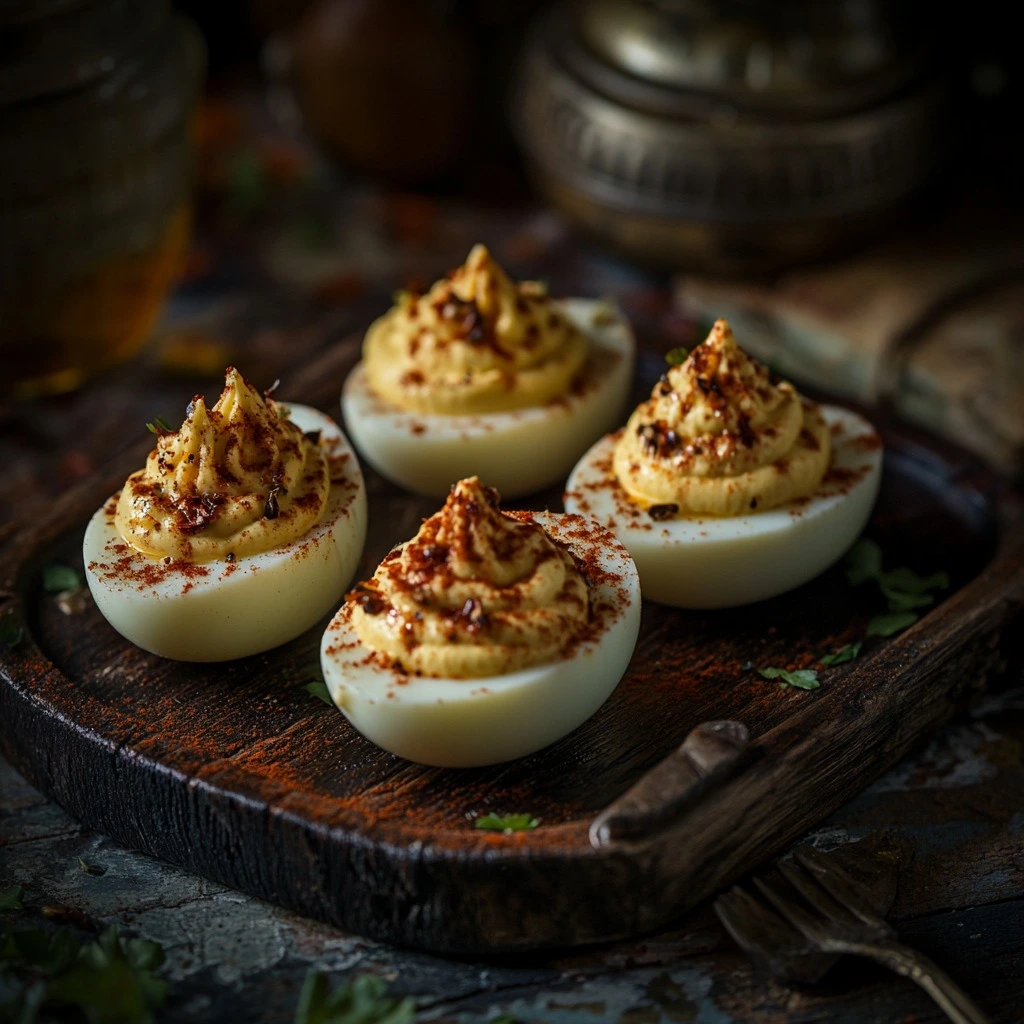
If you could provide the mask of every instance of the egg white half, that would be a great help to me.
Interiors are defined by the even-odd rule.
[[[360,642],[343,608],[330,623],[321,645],[321,668],[333,700],[358,731],[383,749],[411,761],[439,767],[468,767],[499,763],[530,754],[565,736],[597,711],[617,685],[629,663],[638,635],[641,608],[639,580],[631,557],[612,535],[587,517],[540,512],[532,517],[586,563],[590,557],[608,575],[590,585],[591,607],[598,609],[599,633],[583,642],[564,660],[488,678],[466,679],[409,676],[383,666]]]
[[[586,453],[569,476],[563,503],[568,511],[591,515],[614,532],[635,559],[645,599],[690,609],[734,607],[774,596],[798,586],[823,572],[845,552],[866,525],[879,490],[882,460],[881,441],[873,426],[859,415],[840,407],[824,406],[820,409],[832,432],[832,459],[830,471],[812,497],[767,510],[736,517],[682,518],[659,522],[630,501],[615,478],[611,460],[618,433],[604,437]]]
[[[536,492],[562,479],[577,458],[598,437],[620,422],[631,384],[635,347],[632,331],[623,316],[602,300],[566,299],[555,304],[592,342],[585,386],[578,392],[544,405],[500,413],[458,416],[409,413],[387,402],[371,390],[362,362],[356,365],[345,382],[341,400],[346,429],[360,453],[381,474],[406,489],[436,497],[445,497],[454,481],[478,474],[508,498]]]
[[[319,431],[333,473],[327,510],[319,523],[299,539],[273,550],[233,561],[216,561],[197,566],[149,558],[126,545],[115,527],[116,499],[109,499],[90,521],[84,535],[83,550],[88,586],[101,613],[118,632],[137,646],[160,656],[182,661],[207,662],[230,660],[273,648],[298,636],[338,604],[355,570],[364,545],[367,520],[365,487],[357,458],[335,421],[314,409],[288,403],[290,419],[304,431]]]

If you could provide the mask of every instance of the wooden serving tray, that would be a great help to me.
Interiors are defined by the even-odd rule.
[[[887,450],[883,490],[869,530],[894,564],[950,571],[954,585],[943,602],[896,639],[868,641],[859,660],[823,671],[818,692],[784,690],[755,674],[757,665],[804,666],[862,633],[881,603],[874,587],[850,588],[840,566],[792,594],[740,610],[692,613],[646,604],[640,638],[629,672],[605,706],[586,724],[552,747],[513,763],[482,769],[440,770],[403,762],[368,743],[334,710],[303,691],[315,672],[321,626],[276,651],[217,666],[163,661],[127,644],[93,608],[67,617],[41,586],[41,567],[53,561],[81,567],[80,542],[87,517],[144,459],[144,449],[64,498],[43,518],[24,527],[0,552],[0,614],[25,627],[25,640],[10,651],[0,643],[0,747],[21,773],[86,824],[132,846],[231,886],[373,938],[439,951],[477,954],[594,943],[658,928],[777,851],[879,775],[1004,665],[1024,598],[1024,561],[1018,500],[969,456],[892,424],[882,424]],[[393,543],[411,536],[437,503],[404,494],[369,471],[370,533],[360,572],[367,576]],[[342,379],[359,352],[352,339],[306,368],[279,393],[335,413]],[[529,812],[542,820],[537,830],[506,835],[477,830],[472,818],[487,812]],[[642,360],[638,396],[662,367]],[[530,507],[560,507],[558,494],[541,495]]]

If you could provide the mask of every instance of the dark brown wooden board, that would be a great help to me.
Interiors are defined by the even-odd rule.
[[[948,569],[955,584],[944,601],[901,637],[868,643],[857,662],[821,672],[822,689],[809,693],[781,689],[752,671],[758,665],[801,665],[861,635],[880,598],[869,588],[850,589],[839,566],[792,594],[740,610],[688,613],[646,604],[636,653],[626,678],[599,713],[559,744],[513,763],[482,769],[440,771],[403,762],[368,743],[339,714],[301,689],[315,673],[320,627],[275,651],[222,665],[185,665],[151,657],[120,638],[93,608],[67,617],[41,586],[41,567],[52,561],[81,566],[79,546],[87,517],[144,457],[146,444],[10,538],[0,554],[0,614],[26,629],[24,642],[9,650],[0,644],[0,748],[25,776],[87,824],[124,843],[245,891],[370,937],[439,951],[476,954],[592,943],[651,930],[671,920],[786,844],[880,774],[1014,657],[1024,586],[1018,500],[969,457],[893,425],[883,427],[887,448],[884,488],[869,530],[894,561],[923,570]],[[392,543],[410,536],[437,502],[409,497],[368,471],[370,533],[360,572],[368,575]],[[694,766],[683,759],[652,773],[697,725],[729,719],[746,725],[752,741],[734,766],[687,790]],[[335,412],[340,382],[359,349],[355,340],[337,347],[282,388],[281,395]],[[635,834],[595,847],[588,836],[594,818],[633,786],[648,820],[634,820]],[[476,830],[471,817],[487,811],[532,813],[542,820],[537,830],[508,836]],[[541,495],[533,507],[558,507],[558,495]],[[640,391],[658,367],[642,366]]]

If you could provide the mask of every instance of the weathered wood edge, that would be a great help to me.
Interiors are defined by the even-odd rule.
[[[1024,541],[1018,539],[1019,506],[1003,496],[1002,541],[993,559],[979,576],[901,637],[891,641],[871,662],[872,685],[893,687],[900,697],[899,716],[872,696],[872,686],[850,687],[863,670],[855,666],[834,691],[817,695],[802,711],[756,741],[759,756],[743,772],[717,789],[715,799],[697,802],[677,825],[642,843],[615,843],[595,852],[586,841],[586,821],[553,827],[580,834],[580,848],[570,854],[533,850],[527,840],[474,858],[418,844],[402,845],[310,822],[281,807],[227,793],[140,757],[32,697],[41,680],[71,685],[39,652],[30,636],[16,662],[36,668],[16,681],[14,656],[0,650],[3,753],[35,784],[90,825],[126,844],[305,913],[377,938],[449,952],[495,952],[598,942],[654,929],[733,880],[857,792],[954,711],[958,696],[1002,661],[1001,641],[1024,604]],[[0,582],[12,604],[21,604],[19,576],[45,545],[113,491],[138,459],[129,455],[100,482],[86,483],[60,500],[46,517],[19,534],[0,558]],[[215,851],[192,846],[189,825],[211,815],[233,842],[253,841],[291,847],[308,865],[308,875],[281,877],[271,863],[258,875],[239,873]],[[102,816],[83,815],[73,778],[77,773],[122,798]],[[824,795],[806,783],[829,783],[837,755],[856,766]],[[561,871],[571,860],[576,884],[568,895]],[[388,901],[365,897],[372,890],[392,892]],[[41,729],[44,718],[58,728]],[[634,895],[624,907],[622,893]]]
[[[685,816],[662,834],[632,845],[634,855],[649,859],[652,872],[664,881],[664,900],[681,911],[695,906],[795,839],[899,761],[927,734],[949,719],[970,691],[983,690],[989,681],[1005,672],[1009,660],[1019,663],[1023,646],[1018,627],[1024,615],[1024,540],[1020,538],[1021,510],[1015,501],[1004,506],[1003,541],[989,566],[972,582],[902,635],[887,644],[861,672],[871,678],[852,693],[844,686],[814,702],[753,742],[745,769],[718,785],[712,798],[696,802]],[[695,865],[696,871],[679,871],[681,865]],[[654,925],[638,923],[640,931]]]

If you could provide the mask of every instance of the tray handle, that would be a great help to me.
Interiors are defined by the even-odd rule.
[[[600,848],[618,840],[636,841],[661,831],[710,790],[732,775],[746,759],[751,739],[746,725],[736,721],[722,720],[702,723],[691,731],[679,747],[649,771],[627,791],[608,806],[592,822],[589,833],[592,846]]]

